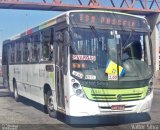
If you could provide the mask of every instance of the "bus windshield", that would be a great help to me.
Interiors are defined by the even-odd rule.
[[[147,32],[141,32],[130,30],[131,31],[104,29],[98,29],[94,27],[86,28],[73,27],[71,31],[72,33],[72,43],[70,51],[71,51],[71,72],[72,76],[79,79],[92,80],[106,81],[110,80],[129,81],[143,80],[151,78],[152,74],[152,67],[151,56],[150,43],[149,36]]]

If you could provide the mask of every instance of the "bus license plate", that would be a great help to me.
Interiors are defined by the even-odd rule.
[[[125,110],[125,105],[112,105],[111,108],[113,110]]]

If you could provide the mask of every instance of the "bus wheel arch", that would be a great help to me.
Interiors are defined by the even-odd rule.
[[[52,91],[50,85],[46,84],[44,86],[44,91],[43,89],[44,95],[44,100],[45,104],[44,108],[44,112],[49,114],[50,117],[56,118],[57,117],[57,113],[55,109],[54,110],[54,105]]]
[[[19,93],[18,95],[17,83],[15,78],[13,78],[13,93],[14,99],[18,102],[20,98]]]

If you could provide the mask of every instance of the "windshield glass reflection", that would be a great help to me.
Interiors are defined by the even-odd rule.
[[[87,28],[80,28],[72,28],[72,40],[71,51],[71,72],[74,77],[81,79],[96,80],[105,81],[112,80],[129,81],[147,79],[152,76],[151,59],[151,55],[148,35],[146,32],[124,31],[107,30],[103,29]]]

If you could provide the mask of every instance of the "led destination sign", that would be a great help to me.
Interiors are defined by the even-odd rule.
[[[72,23],[78,25],[76,24],[93,25],[103,25],[114,26],[118,26],[130,28],[141,28],[145,29],[147,28],[147,24],[145,20],[140,18],[127,15],[112,13],[95,12],[77,12],[79,13],[75,12],[77,13],[71,13],[70,15],[70,19]]]

